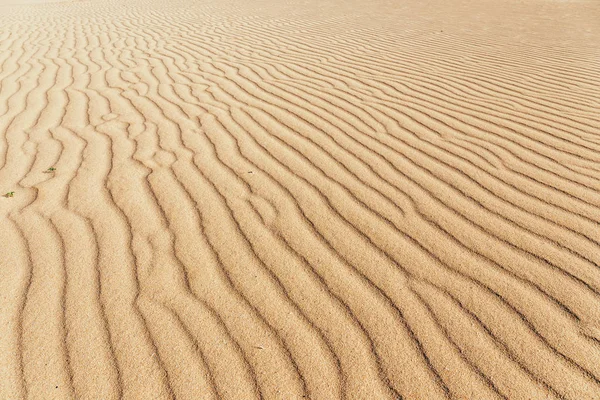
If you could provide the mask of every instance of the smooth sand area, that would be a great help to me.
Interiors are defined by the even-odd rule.
[[[0,0],[0,195],[0,257],[0,400],[325,399],[475,399],[600,399],[600,1],[535,0],[99,0],[52,2],[32,0]]]

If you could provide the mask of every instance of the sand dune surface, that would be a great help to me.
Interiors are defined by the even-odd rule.
[[[67,1],[3,0],[0,4],[0,192],[0,315],[0,399],[215,399],[236,400],[269,399],[600,399],[600,1],[336,0],[101,0]]]

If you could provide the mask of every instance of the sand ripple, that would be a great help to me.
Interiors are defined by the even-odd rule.
[[[16,193],[0,200],[0,399],[491,399],[600,399],[600,4],[595,1],[341,1],[209,0],[141,1],[137,0],[24,5],[5,0],[0,9],[0,191]]]

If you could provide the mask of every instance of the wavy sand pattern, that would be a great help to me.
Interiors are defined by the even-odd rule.
[[[596,1],[422,1],[214,0],[84,1],[43,4],[5,0],[0,11],[0,190],[15,195],[0,199],[0,399],[564,399],[600,399],[600,4]]]

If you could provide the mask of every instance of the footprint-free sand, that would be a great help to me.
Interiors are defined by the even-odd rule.
[[[0,194],[15,192],[0,199],[0,399],[152,400],[437,399],[600,399],[600,1],[512,0],[92,0],[82,1],[0,0]]]

